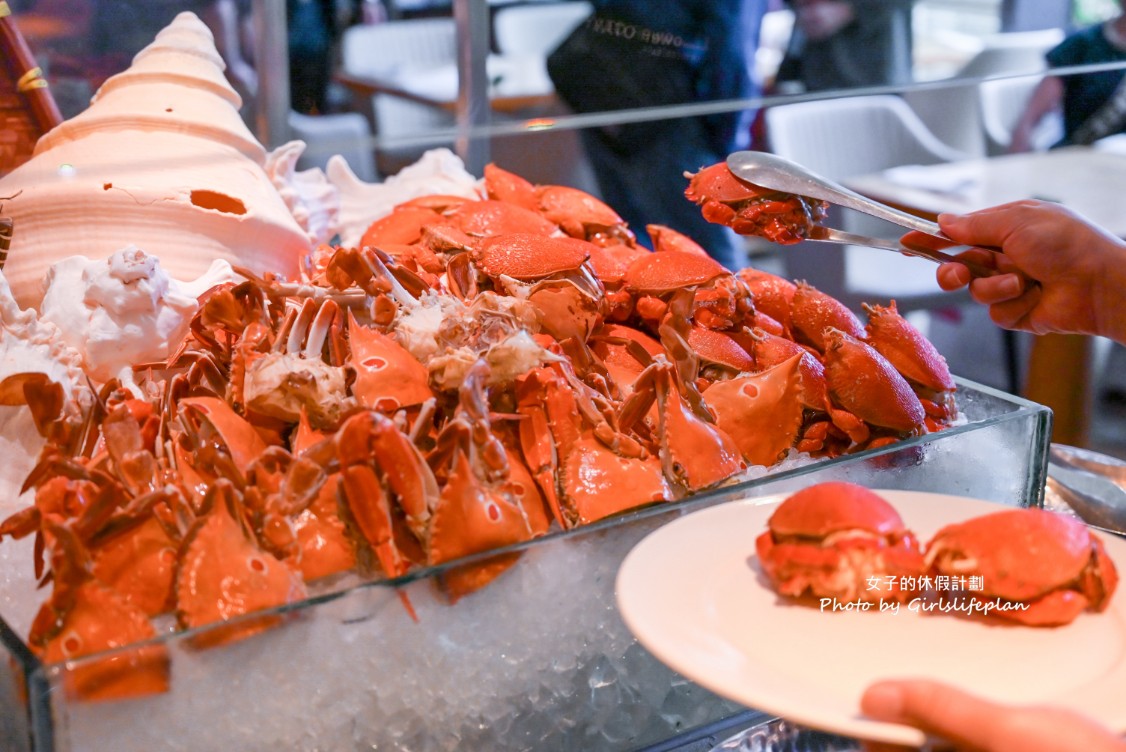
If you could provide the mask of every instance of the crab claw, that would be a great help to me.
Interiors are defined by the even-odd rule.
[[[29,642],[36,653],[46,663],[76,662],[65,674],[64,685],[69,693],[82,700],[114,700],[141,696],[167,691],[169,684],[169,659],[166,648],[162,644],[132,646],[156,637],[155,630],[144,612],[107,586],[91,576],[89,555],[75,533],[65,526],[49,521],[47,526],[52,543],[52,565],[55,581],[53,596],[42,606],[32,625]],[[110,650],[108,656],[92,659],[83,657]]]
[[[836,404],[868,424],[904,433],[925,432],[924,423],[925,414],[921,403],[904,378],[874,348],[838,329],[829,326],[826,330],[825,373],[832,399]]]
[[[911,324],[899,314],[894,300],[887,306],[863,304],[868,316],[865,340],[884,356],[908,382],[921,399],[928,413],[941,420],[949,421],[957,411],[953,401],[956,386],[946,361],[929,340]]]
[[[458,448],[455,452],[454,466],[442,491],[430,528],[428,557],[431,564],[437,564],[532,539],[532,532],[523,510],[518,503],[482,482],[472,466],[465,452]],[[510,553],[487,558],[483,561],[450,569],[442,575],[444,587],[453,601],[486,585],[514,564],[520,554]]]

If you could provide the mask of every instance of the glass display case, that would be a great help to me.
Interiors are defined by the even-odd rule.
[[[963,380],[957,401],[965,420],[947,430],[858,454],[755,472],[731,484],[676,503],[650,507],[515,547],[521,556],[514,567],[484,589],[451,604],[439,593],[438,580],[454,564],[420,571],[396,583],[360,583],[323,592],[277,612],[282,622],[265,632],[231,644],[207,648],[209,628],[167,634],[150,643],[46,666],[33,656],[9,624],[26,622],[30,615],[3,613],[4,676],[1,684],[7,749],[41,752],[223,748],[247,750],[381,748],[427,750],[484,749],[640,749],[739,714],[744,709],[676,675],[639,646],[619,618],[614,601],[614,577],[623,558],[648,532],[686,513],[739,498],[788,492],[820,480],[839,479],[879,488],[930,491],[969,496],[1016,506],[1042,505],[1051,417],[1048,409]],[[127,660],[137,650],[160,651],[169,664],[169,691],[132,700],[92,702],[74,696],[75,681],[104,661]],[[748,553],[758,531],[747,531]],[[405,596],[417,617],[404,608]]]

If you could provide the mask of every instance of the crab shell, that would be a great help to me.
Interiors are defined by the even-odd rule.
[[[599,199],[581,190],[562,185],[542,185],[535,188],[539,210],[546,219],[555,224],[566,234],[579,239],[615,243],[619,242],[634,243],[634,236],[622,218],[610,207]]]
[[[422,226],[440,221],[441,217],[434,209],[421,206],[401,206],[389,214],[373,222],[364,232],[360,241],[360,247],[379,246],[386,244],[407,245],[417,243],[422,239]]]
[[[726,204],[735,204],[762,197],[767,191],[756,185],[739,180],[730,172],[725,163],[717,163],[701,169],[691,177],[685,195],[687,199],[697,204],[710,200]]]
[[[591,243],[573,237],[548,237],[531,233],[514,233],[487,238],[479,247],[470,251],[475,267],[511,295],[526,299],[536,309],[540,325],[547,333],[560,340],[575,337],[584,341],[595,327],[602,323],[604,306],[604,288],[593,275],[589,265]]]
[[[684,288],[705,285],[720,277],[730,274],[728,270],[712,258],[684,251],[671,250],[658,253],[651,253],[640,257],[631,263],[626,272],[625,281],[627,288],[639,294],[660,295]]]
[[[36,651],[42,660],[48,664],[77,661],[64,675],[63,684],[69,696],[85,700],[119,700],[166,692],[170,683],[170,658],[166,647],[160,644],[144,644],[129,648],[134,643],[143,643],[157,636],[155,630],[142,611],[113,590],[95,580],[89,580],[78,587],[73,596],[74,603],[58,634]],[[103,651],[114,651],[103,657],[81,659]]]
[[[487,196],[491,199],[503,201],[532,210],[538,210],[539,204],[536,194],[535,186],[529,181],[522,177],[490,163],[484,167],[484,185]]]
[[[360,325],[349,312],[348,328],[351,351],[350,363],[357,375],[351,389],[363,406],[392,411],[401,408],[416,406],[434,397],[428,381],[429,375],[428,368],[393,338],[371,327]]]
[[[927,559],[933,572],[940,575],[977,576],[981,577],[981,590],[971,594],[982,600],[1000,599],[1026,605],[1024,609],[996,610],[997,615],[1026,625],[1055,626],[1069,623],[1085,609],[1104,611],[1117,585],[1117,571],[1099,539],[1079,521],[1041,509],[1008,509],[947,526],[937,533],[927,546]]]
[[[828,400],[828,388],[825,376],[825,365],[802,346],[795,342],[778,335],[774,335],[756,327],[749,337],[740,338],[740,341],[746,344],[758,368],[764,370],[777,365],[796,355],[800,356],[800,369],[802,388],[802,400],[805,407],[815,410],[823,410]]]
[[[694,240],[688,236],[667,226],[655,224],[647,224],[646,230],[652,241],[654,251],[661,252],[674,250],[709,257],[708,252]]]
[[[545,236],[559,233],[557,226],[536,211],[513,204],[497,200],[488,199],[480,201],[464,203],[445,215],[463,232],[472,237],[490,237],[515,233],[528,233]]]
[[[548,237],[534,233],[520,232],[491,237],[471,252],[474,263],[483,273],[490,277],[508,276],[521,281],[541,279],[552,275],[579,269],[590,257],[590,244],[584,241],[565,237]]]
[[[925,570],[924,560],[917,541],[894,508],[875,492],[852,483],[832,481],[807,487],[784,500],[769,518],[767,530],[756,539],[756,551],[763,571],[780,594],[792,597],[831,597],[849,601],[907,600],[913,593],[885,582],[884,577],[919,577]]]
[[[794,354],[790,359],[759,373],[739,376],[711,384],[705,393],[705,399],[717,416],[717,426],[736,442],[747,464],[771,466],[780,460],[796,442],[802,426],[804,409],[800,397],[801,388],[800,357]]]
[[[652,252],[644,248],[620,244],[601,246],[591,244],[589,261],[595,276],[607,286],[614,287],[620,286],[630,265],[640,257],[648,255]]]

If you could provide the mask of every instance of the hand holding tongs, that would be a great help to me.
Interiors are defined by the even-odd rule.
[[[943,234],[938,224],[904,212],[864,196],[782,157],[765,152],[753,151],[741,151],[731,154],[726,161],[728,168],[736,177],[767,189],[827,201],[833,204],[859,211],[891,222],[934,239],[935,242],[926,242],[921,238],[907,246],[900,241],[862,236],[827,227],[815,226],[809,234],[812,240],[868,246],[929,259],[937,263],[954,262],[964,264],[975,277],[993,276],[1002,272],[973,261],[957,258],[940,249],[959,245]]]

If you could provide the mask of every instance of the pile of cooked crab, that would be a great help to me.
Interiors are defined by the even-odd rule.
[[[35,537],[35,573],[50,590],[30,629],[29,644],[47,662],[67,660],[152,638],[155,621],[172,614],[178,629],[198,628],[204,644],[229,641],[265,629],[280,617],[234,618],[301,599],[315,586],[347,572],[388,578],[583,525],[645,505],[669,502],[733,481],[751,466],[772,466],[791,456],[832,457],[943,429],[957,419],[953,379],[935,348],[889,304],[865,306],[866,321],[822,291],[753,269],[727,270],[691,239],[663,226],[648,227],[655,249],[644,248],[613,209],[579,189],[530,182],[490,164],[478,200],[436,194],[408,201],[372,224],[357,247],[320,246],[308,257],[301,280],[240,271],[240,280],[210,288],[166,362],[137,364],[130,384],[114,378],[78,400],[43,373],[14,376],[0,385],[4,403],[26,402],[46,443],[24,485],[35,502],[0,523],[0,536]],[[731,188],[720,164],[693,175],[686,193],[714,221],[797,233],[821,208]],[[166,655],[153,645],[72,673],[82,697],[115,697],[166,687]],[[440,582],[452,600],[484,586],[516,561],[518,553],[503,553],[445,571]]]

